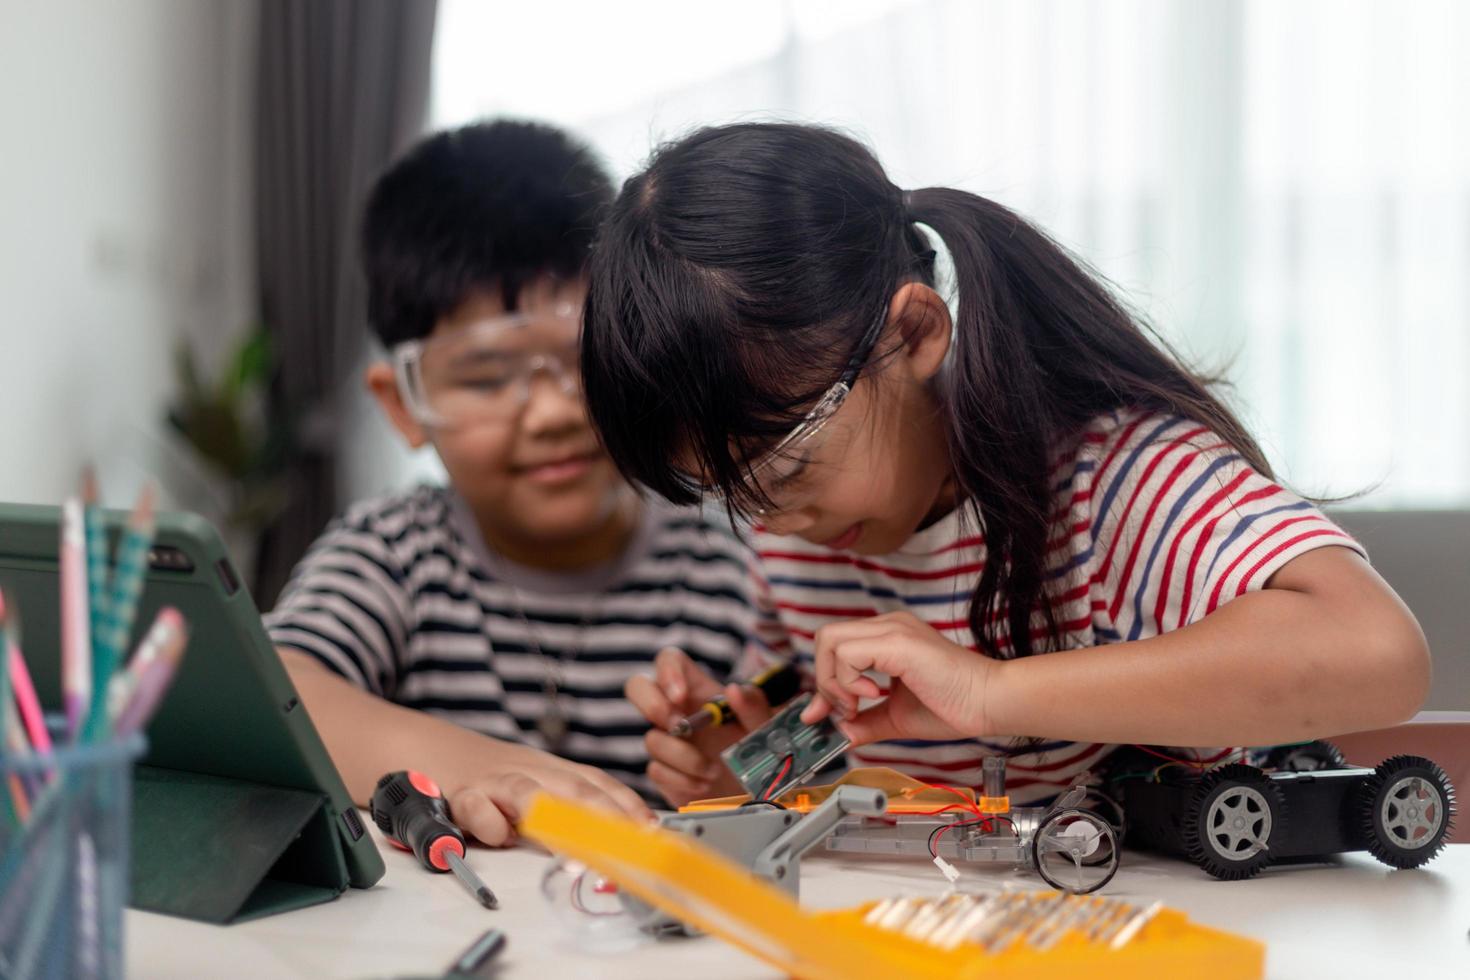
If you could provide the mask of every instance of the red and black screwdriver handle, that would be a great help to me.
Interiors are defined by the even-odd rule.
[[[450,821],[447,803],[439,787],[431,778],[417,771],[398,771],[384,775],[378,782],[370,802],[370,811],[373,819],[390,844],[412,852],[425,867],[432,871],[441,872],[450,870],[446,853],[453,852],[462,858],[465,853],[465,842],[462,832]]]

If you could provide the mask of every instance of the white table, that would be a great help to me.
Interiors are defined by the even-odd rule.
[[[329,904],[224,928],[129,910],[126,916],[128,975],[139,980],[178,978],[290,978],[434,976],[485,929],[496,925],[509,935],[503,976],[551,978],[771,978],[777,972],[714,938],[652,942],[618,954],[580,951],[544,903],[538,887],[549,858],[526,846],[506,851],[472,850],[469,861],[497,893],[502,907],[493,913],[476,906],[452,876],[427,874],[408,854],[383,846],[388,872],[374,889],[349,892]],[[1330,865],[1270,869],[1251,881],[1219,883],[1185,862],[1128,852],[1106,894],[1126,899],[1161,899],[1199,922],[1263,940],[1268,946],[1267,975],[1272,978],[1364,977],[1376,980],[1410,971],[1425,978],[1470,978],[1470,845],[1452,845],[1424,870],[1394,873],[1364,854],[1345,855]],[[942,889],[943,880],[928,862],[890,858],[861,860],[815,851],[803,862],[802,902],[814,907],[841,907],[892,894]],[[987,888],[1009,879],[1037,888],[1045,884],[1023,871],[973,871],[966,867],[962,885]]]

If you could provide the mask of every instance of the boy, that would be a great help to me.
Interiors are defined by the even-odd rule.
[[[598,216],[612,198],[612,184],[588,149],[546,125],[500,121],[430,136],[382,176],[369,196],[361,236],[371,324],[390,357],[367,368],[366,383],[396,430],[410,446],[434,445],[451,484],[357,505],[331,525],[300,564],[268,622],[272,638],[356,801],[365,802],[382,773],[405,768],[424,770],[442,786],[457,823],[489,845],[506,843],[529,797],[540,788],[647,817],[646,722],[622,694],[625,681],[646,669],[660,647],[680,647],[724,677],[742,654],[752,621],[745,552],[729,533],[693,514],[640,498],[618,477],[589,424],[581,401],[578,350],[584,265]]]

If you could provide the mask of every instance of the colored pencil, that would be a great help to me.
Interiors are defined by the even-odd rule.
[[[77,932],[77,976],[87,978],[99,976],[101,972],[99,879],[96,847],[92,835],[83,829],[77,838],[76,912],[78,924]]]
[[[152,544],[154,494],[151,486],[146,486],[129,517],[119,549],[102,635],[93,637],[93,662],[92,701],[84,734],[88,740],[96,740],[107,721],[106,702],[108,685],[127,644],[148,564],[148,552]]]
[[[67,879],[71,876],[66,873],[70,866],[68,860],[53,853],[68,842],[63,839],[47,847],[47,853],[41,859],[41,880],[32,894],[32,904],[26,911],[26,918],[19,945],[14,958],[14,977],[29,977],[37,975],[36,966],[44,948],[46,935],[53,924],[53,919]],[[71,821],[65,821],[66,829],[70,828]]]
[[[8,631],[6,638],[8,665],[16,703],[32,746],[38,752],[44,754],[51,753],[52,745],[43,714],[29,672],[13,631]]]
[[[102,514],[98,501],[98,489],[93,471],[88,466],[83,473],[82,501],[84,508],[84,530],[87,553],[87,574],[90,611],[90,635],[94,648],[101,636],[108,607],[109,573],[108,547]]]
[[[88,581],[85,516],[80,500],[74,497],[64,503],[60,549],[60,576],[63,703],[68,733],[73,739],[79,733],[91,702],[92,664],[92,645]]]
[[[0,743],[8,753],[18,754],[26,749],[25,741],[11,692],[8,668],[0,671]],[[9,773],[6,779],[10,814],[15,822],[23,823],[29,816],[28,798],[18,773]],[[4,596],[0,591],[0,650],[7,649],[7,620]]]
[[[20,721],[26,733],[20,740],[22,749],[29,748],[43,755],[49,755],[52,749],[50,734],[25,661],[18,644],[19,618],[13,612],[9,618],[5,640],[6,648],[4,655],[14,696],[14,706],[18,711]],[[20,773],[20,783],[27,791],[32,802],[52,778],[50,773]]]
[[[109,685],[107,704],[109,721],[114,724],[136,690],[147,667],[157,659],[176,634],[184,634],[185,628],[182,616],[173,606],[160,609],[147,633],[139,643],[125,669],[117,672]]]
[[[187,640],[187,628],[181,618],[176,628],[171,629],[159,652],[142,670],[132,695],[119,713],[113,726],[114,734],[120,738],[142,729],[163,699],[182,656]]]
[[[0,708],[0,724],[3,724],[2,743],[10,757],[19,758],[31,751],[13,699],[7,693],[5,703]],[[40,787],[32,773],[10,772],[7,777],[6,783],[13,813],[19,822],[23,823],[30,818],[31,807],[30,802],[34,792]],[[9,670],[0,670],[0,675],[8,678]]]

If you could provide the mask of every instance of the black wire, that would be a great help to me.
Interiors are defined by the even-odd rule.
[[[770,799],[775,789],[783,779],[789,776],[794,760],[794,753],[785,757],[778,768],[775,776],[767,787],[761,798],[762,803]]]
[[[928,843],[928,850],[931,856],[937,856],[935,849],[935,837],[946,827],[951,824],[942,824],[933,830],[929,836]]]
[[[970,826],[987,821],[1003,821],[1010,826],[1012,833],[1019,837],[1019,833],[1013,821],[1008,817],[997,814],[986,814],[982,816],[973,818],[967,817],[942,824],[931,832],[928,839],[928,849],[932,856],[937,856],[935,840],[937,836],[948,828],[953,828],[957,829],[961,826]]]
[[[758,806],[768,806],[780,810],[784,810],[789,809],[784,805],[772,800],[752,799],[739,804],[739,808]]]

